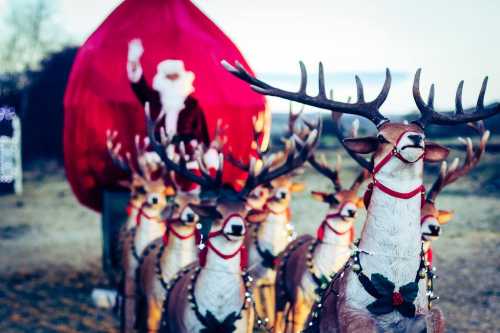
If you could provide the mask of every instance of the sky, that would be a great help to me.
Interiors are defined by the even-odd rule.
[[[221,28],[238,46],[254,70],[265,78],[271,77],[269,73],[285,73],[298,78],[298,60],[304,60],[311,73],[316,70],[318,61],[323,61],[327,72],[341,75],[360,73],[362,80],[365,73],[373,73],[379,79],[371,80],[366,86],[366,98],[375,97],[383,81],[383,72],[387,66],[395,73],[404,74],[394,85],[388,99],[382,109],[391,112],[415,109],[411,91],[413,76],[417,68],[422,67],[422,91],[426,93],[431,82],[436,83],[436,107],[451,109],[454,104],[454,95],[459,80],[465,80],[463,97],[464,105],[469,106],[475,103],[484,75],[490,75],[489,87],[486,97],[486,102],[500,99],[500,45],[498,41],[500,30],[500,2],[487,0],[406,1],[394,0],[365,1],[357,0],[311,0],[305,1],[283,0],[193,0],[195,4]],[[82,42],[121,1],[117,0],[59,0],[59,20],[75,41]],[[333,87],[339,100],[355,94],[354,77],[350,83],[346,80]],[[6,0],[0,0],[0,12],[5,6]]]

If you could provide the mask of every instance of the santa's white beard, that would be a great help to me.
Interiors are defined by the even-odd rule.
[[[177,126],[179,114],[185,107],[184,101],[194,90],[192,83],[193,82],[192,78],[187,75],[180,76],[177,80],[173,81],[166,78],[164,73],[157,73],[153,80],[153,89],[159,93],[162,106],[162,111],[165,115],[165,128],[168,136],[173,137],[177,132]]]

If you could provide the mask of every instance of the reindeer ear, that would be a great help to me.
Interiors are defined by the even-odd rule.
[[[251,210],[247,213],[246,217],[246,221],[250,222],[251,223],[260,223],[264,221],[268,215],[268,212],[266,211],[255,210]]]
[[[207,205],[199,205],[190,203],[189,206],[201,219],[206,219],[213,220],[222,219],[223,217],[221,213],[217,210],[215,206]]]
[[[175,189],[171,186],[167,186],[164,191],[164,195],[168,197],[175,196],[176,194],[176,193]]]
[[[295,182],[293,182],[290,189],[291,192],[302,192],[304,190],[305,186],[303,183]]]
[[[363,198],[359,197],[358,197],[355,204],[357,208],[365,208],[364,202]]]
[[[435,143],[431,142],[425,142],[425,147],[424,160],[427,162],[437,162],[442,161],[446,159],[449,153],[449,149],[445,147]]]
[[[454,213],[450,211],[440,210],[439,209],[438,216],[438,221],[440,225],[443,225],[448,223],[453,218],[454,214]]]
[[[324,192],[315,191],[311,191],[311,196],[312,194],[313,199],[322,202],[326,202],[326,200],[329,194]]]
[[[376,137],[362,137],[360,138],[349,138],[342,140],[346,148],[353,152],[361,154],[366,154],[374,152],[378,149],[379,141]]]

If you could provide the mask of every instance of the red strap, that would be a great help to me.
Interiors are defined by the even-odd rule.
[[[423,158],[424,154],[423,152],[418,159],[416,161],[412,162],[405,159],[396,149],[397,146],[403,135],[407,133],[409,131],[403,131],[397,139],[394,148],[377,164],[374,168],[372,172],[373,175],[377,174],[384,165],[394,156],[395,156],[399,159],[405,163],[409,164],[410,163],[414,163],[422,158]]]
[[[181,240],[185,240],[195,236],[195,241],[197,245],[198,242],[197,229],[195,229],[190,233],[186,235],[183,235],[179,233],[175,230],[171,224],[179,219],[174,219],[176,220],[169,220],[166,222],[167,228],[162,238],[163,240],[163,244],[166,246],[168,244],[170,233],[174,235],[176,237]]]
[[[402,199],[409,199],[413,197],[419,193],[425,193],[425,189],[424,185],[421,185],[415,189],[409,192],[399,192],[391,189],[385,186],[381,183],[375,179],[374,178],[374,183],[373,181],[374,186],[378,188],[383,192],[391,196]]]
[[[219,251],[208,239],[202,251],[200,251],[199,256],[199,261],[201,266],[204,267],[206,263],[206,259],[208,252],[209,248],[217,255],[223,259],[226,260],[230,259],[234,257],[240,253],[240,266],[242,269],[246,268],[248,259],[247,253],[246,249],[243,244],[235,251],[229,254],[225,254]]]
[[[340,236],[344,235],[349,232],[351,233],[351,243],[354,237],[354,226],[353,226],[349,229],[343,232],[339,232],[332,227],[330,225],[325,218],[317,230],[317,239],[321,241],[324,239],[325,227],[327,227],[337,235]],[[329,216],[332,217],[332,215]]]
[[[425,252],[424,256],[425,254],[425,259],[429,262],[430,266],[432,266],[433,258],[433,252],[431,247],[429,247],[429,249]]]
[[[218,250],[210,241],[210,239],[221,235],[227,238],[227,237],[223,232],[224,228],[228,222],[232,217],[241,217],[239,214],[235,213],[228,216],[224,221],[222,226],[219,230],[209,233],[206,241],[205,246],[199,253],[199,262],[201,267],[204,267],[206,263],[206,259],[208,252],[208,247],[217,255],[225,260],[230,259],[240,253],[240,269],[246,269],[248,260],[247,250],[243,244],[234,252],[229,254],[225,254]]]
[[[415,189],[409,192],[399,192],[391,189],[385,186],[376,179],[375,176],[381,169],[384,165],[388,163],[390,159],[394,156],[396,157],[405,163],[414,163],[419,160],[423,158],[424,154],[423,152],[416,161],[412,162],[405,159],[396,149],[396,147],[400,140],[407,131],[401,133],[396,141],[395,146],[374,168],[372,174],[373,180],[372,184],[369,184],[364,196],[364,201],[365,207],[368,207],[370,202],[373,190],[373,186],[377,187],[383,192],[393,197],[401,199],[409,199],[413,197],[419,193],[421,193],[421,206],[422,208],[425,201],[425,188],[423,184],[422,184]]]

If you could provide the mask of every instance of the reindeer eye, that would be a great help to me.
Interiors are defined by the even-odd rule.
[[[385,143],[389,143],[389,142],[383,135],[379,134],[377,137],[377,138],[379,142],[384,144]]]
[[[148,203],[151,205],[155,205],[159,203],[159,196],[155,194],[153,194],[148,197]]]
[[[146,194],[146,193],[145,189],[141,186],[137,187],[135,190],[138,194],[142,194],[142,195]]]

